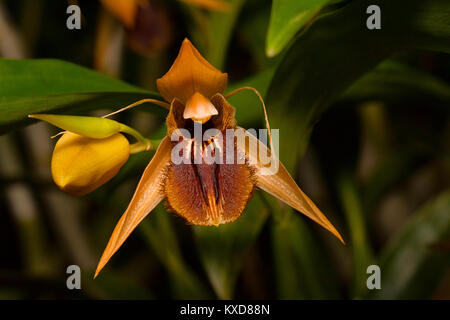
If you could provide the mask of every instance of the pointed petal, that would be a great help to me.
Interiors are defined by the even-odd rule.
[[[215,68],[205,59],[201,55],[187,38],[183,42],[177,57],[170,69],[163,77],[157,80],[157,86],[159,91],[166,101],[171,103],[174,98],[179,99],[184,105],[195,92],[199,92],[204,96],[209,99],[216,93],[223,93],[227,85],[228,79],[227,73],[223,73]]]
[[[153,158],[145,170],[138,185],[134,195],[127,209],[120,219],[116,226],[99,262],[94,279],[112,256],[120,247],[131,233],[136,227],[164,197],[161,187],[162,180],[164,177],[164,169],[169,163],[171,155],[171,145],[169,137],[165,137],[160,144]]]
[[[260,162],[258,150],[260,147],[264,153],[270,155],[270,150],[259,140],[254,136],[243,129],[250,142],[258,145],[258,148],[249,148],[247,145],[243,145],[237,138],[239,149],[244,150],[251,166],[255,169],[256,181],[256,186],[265,191],[299,211],[331,232],[342,242],[344,242],[340,234],[313,202],[307,197],[299,187],[283,165],[278,159],[274,158],[274,161],[278,161],[278,172],[271,174],[269,164],[265,165]]]

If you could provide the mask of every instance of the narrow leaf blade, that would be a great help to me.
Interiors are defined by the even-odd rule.
[[[164,168],[169,164],[171,153],[171,145],[170,140],[167,136],[161,142],[153,158],[145,170],[135,192],[135,193],[127,209],[118,222],[104,251],[100,260],[94,277],[96,277],[112,256],[120,247],[125,241],[131,233],[137,226],[156,206],[164,198],[164,194],[161,192],[160,187],[164,173]]]

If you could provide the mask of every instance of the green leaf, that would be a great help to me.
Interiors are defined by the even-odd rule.
[[[270,57],[274,57],[283,49],[302,27],[310,21],[330,0],[273,0],[269,26],[266,43],[266,55]]]
[[[391,152],[385,152],[387,153],[378,163],[362,186],[363,191],[362,192],[365,211],[367,216],[371,216],[374,211],[377,207],[382,197],[390,192],[396,186],[413,172],[426,157],[423,151],[412,148],[409,146],[404,146]]]
[[[27,118],[28,114],[43,113],[82,113],[92,110],[103,108],[109,108],[113,109],[122,107],[142,98],[157,97],[159,95],[128,84],[119,80],[111,78],[88,69],[64,61],[47,59],[39,60],[18,60],[0,59],[0,134],[27,124],[31,124],[32,120]]]
[[[325,248],[321,246],[319,238],[313,233],[304,217],[301,217],[299,213],[289,208],[283,210],[281,206],[273,201],[274,213],[274,217],[271,227],[273,259],[274,263],[277,294],[277,299],[335,299],[339,298],[338,288],[335,277],[334,272],[328,257],[324,254]]]
[[[184,262],[170,217],[161,204],[151,213],[149,218],[142,221],[139,228],[146,240],[160,260],[168,270],[173,287],[175,297],[179,299],[204,299],[209,298],[208,293],[204,285],[190,267]]]
[[[230,10],[226,12],[211,12],[210,17],[210,24],[208,29],[208,33],[210,41],[206,57],[208,61],[218,69],[222,69],[224,65],[229,42],[237,19],[242,7],[246,0],[230,0]]]
[[[232,223],[222,225],[218,228],[213,226],[210,227],[198,226],[193,227],[197,247],[200,257],[209,279],[217,295],[221,299],[229,299],[233,298],[234,287],[246,254],[251,246],[256,240],[268,216],[268,212],[264,205],[259,197],[255,196],[249,203],[239,219]]]
[[[91,275],[87,276],[84,272],[82,279],[83,289],[92,296],[98,299],[125,300],[144,300],[155,299],[155,295],[147,289],[140,283],[131,279],[126,275],[120,274],[110,270],[97,279],[93,280]]]
[[[363,76],[344,92],[340,99],[343,100],[373,100],[377,99],[399,101],[403,101],[406,99],[413,101],[424,100],[428,102],[431,100],[438,102],[448,103],[450,100],[450,85],[434,76],[420,70],[391,60],[384,61],[372,71]]]
[[[267,94],[267,102],[270,117],[280,119],[275,124],[272,119],[272,128],[284,128],[285,124],[296,125],[295,133],[280,130],[280,141],[287,141],[294,136],[298,138],[297,142],[304,145],[304,152],[313,125],[334,100],[342,94],[350,85],[393,53],[399,50],[416,48],[440,50],[450,52],[450,25],[447,18],[450,7],[450,2],[445,0],[413,1],[364,1],[360,0],[351,2],[342,8],[319,19],[300,35],[284,56],[275,73]],[[382,8],[383,18],[382,30],[368,30],[365,26],[365,20],[360,18],[367,16],[365,10],[369,4],[377,4]],[[281,154],[281,158],[291,155]]]
[[[251,56],[251,68],[260,71],[274,64],[275,60],[268,57],[265,52],[266,41],[271,11],[271,3],[269,2],[263,4],[258,0],[256,1],[249,1],[245,8],[243,15],[245,15],[245,19],[240,19],[237,25],[237,29],[239,30],[239,42]]]
[[[431,295],[448,268],[450,261],[448,254],[445,250],[445,246],[439,247],[440,242],[448,241],[450,234],[450,191],[447,190],[421,208],[387,246],[381,254],[381,290],[376,290],[371,297],[377,299],[422,299],[427,298]]]

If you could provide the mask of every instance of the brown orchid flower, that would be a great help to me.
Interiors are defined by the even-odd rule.
[[[162,200],[166,199],[169,209],[182,217],[190,224],[207,226],[228,223],[236,220],[244,210],[255,188],[262,189],[310,218],[331,232],[343,242],[339,233],[312,201],[303,193],[286,169],[263,143],[245,130],[236,126],[235,109],[227,102],[226,98],[244,89],[253,90],[260,96],[254,88],[244,87],[223,96],[228,80],[228,75],[217,70],[203,58],[189,40],[185,39],[177,57],[169,71],[157,81],[158,90],[166,101],[171,104],[167,118],[167,135],[161,142],[153,158],[145,170],[128,207],[116,226],[99,262],[95,277],[136,227]],[[270,155],[272,160],[277,161],[278,171],[271,173],[267,164],[261,161],[259,152],[245,143],[234,140],[227,146],[235,152],[235,157],[243,156],[244,162],[222,163],[173,163],[172,154],[179,141],[172,141],[173,133],[181,129],[192,130],[196,124],[201,124],[203,129],[213,128],[221,132],[231,129],[241,130],[249,142]],[[198,142],[191,138],[183,149],[205,149],[216,143],[214,136],[207,142]],[[144,99],[123,109],[127,109],[151,99]],[[270,144],[273,150],[271,139]]]

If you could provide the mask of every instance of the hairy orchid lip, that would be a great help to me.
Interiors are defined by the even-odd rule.
[[[198,122],[202,123],[202,124],[209,120],[213,115],[218,115],[218,111],[215,107],[210,100],[205,97],[200,93],[196,92],[187,102],[183,113],[183,119],[191,119]]]
[[[217,155],[222,159],[219,163],[209,163],[203,155],[199,164],[194,159],[197,150],[204,155],[211,144],[215,144],[214,138],[208,143],[199,144],[194,140],[184,146],[183,153],[191,159],[190,163],[171,162],[165,176],[164,189],[169,209],[185,219],[190,224],[208,226],[229,223],[239,218],[251,196],[254,188],[254,181],[251,170],[246,163],[237,164],[237,160],[241,153],[237,150],[236,145],[233,146],[234,152],[232,164],[225,164],[224,154]],[[226,150],[226,141],[222,141],[222,148]]]

